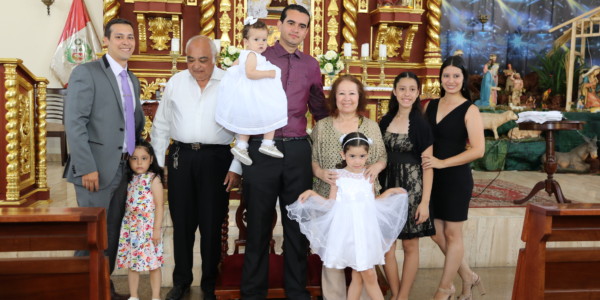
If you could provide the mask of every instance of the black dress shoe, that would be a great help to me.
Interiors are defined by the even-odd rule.
[[[189,293],[190,289],[190,285],[175,285],[168,293],[166,297],[166,300],[178,300],[182,298],[184,294]]]
[[[111,300],[128,300],[130,296],[129,295],[119,294],[114,291],[111,291]]]
[[[205,294],[204,296],[204,300],[216,300],[216,296],[213,294]]]

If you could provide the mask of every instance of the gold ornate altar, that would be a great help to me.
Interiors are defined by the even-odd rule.
[[[104,0],[104,23],[116,17],[126,18],[132,21],[137,30],[137,48],[130,62],[129,66],[142,81],[142,99],[155,99],[159,83],[166,81],[172,74],[172,65],[181,70],[185,68],[185,53],[171,51],[173,39],[179,44],[178,48],[183,50],[187,39],[199,33],[220,40],[221,48],[228,45],[243,46],[241,32],[248,9],[255,11],[257,5],[268,12],[262,19],[270,28],[269,42],[274,43],[278,38],[277,23],[281,11],[286,4],[293,3],[305,5],[311,13],[310,31],[301,48],[305,53],[315,56],[330,50],[342,53],[344,43],[350,43],[352,56],[346,57],[350,73],[359,77],[364,75],[367,86],[376,87],[390,86],[396,74],[407,70],[415,72],[422,80],[424,98],[430,98],[439,94],[438,72],[441,64],[440,33],[441,0],[369,1],[365,0],[185,0]],[[381,106],[379,100],[389,99],[389,88],[370,92],[371,108],[375,108],[377,118],[387,109]],[[158,104],[144,104],[146,113],[151,118]],[[360,57],[361,44],[369,43],[369,57]],[[386,57],[378,57],[380,44],[385,44],[387,49]]]
[[[0,86],[0,92],[3,102],[0,108],[0,135],[4,140],[0,149],[0,173],[4,175],[0,177],[0,207],[23,206],[28,206],[39,200],[47,200],[49,196],[46,173],[46,91],[48,80],[34,75],[25,67],[20,59],[12,59],[0,58],[0,71],[4,84]]]

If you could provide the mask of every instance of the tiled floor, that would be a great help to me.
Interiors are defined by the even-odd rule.
[[[566,197],[582,202],[600,203],[600,176],[594,175],[566,174],[556,174],[554,178],[559,181]],[[484,282],[487,289],[487,293],[484,298],[477,295],[473,299],[510,299],[514,277],[515,268],[509,264],[510,267],[498,267],[474,268]],[[48,162],[48,183],[51,189],[51,201],[40,205],[56,207],[65,207],[76,206],[75,195],[73,187],[62,179],[62,168],[58,162]],[[411,300],[430,299],[436,289],[442,270],[438,268],[421,268],[419,272],[411,296]],[[499,179],[533,187],[536,182],[545,179],[545,173],[537,172],[527,172],[505,171],[500,174]],[[472,210],[473,219],[489,217],[494,218],[500,215],[506,215],[521,218],[524,212],[524,208],[513,208],[491,209],[480,208]],[[141,278],[140,291],[141,299],[150,299],[149,277],[146,275]],[[127,276],[116,276],[112,275],[118,292],[128,292]],[[496,176],[498,172],[474,172],[474,178],[491,179]],[[198,299],[202,296],[199,287],[195,285],[186,299]],[[439,256],[434,252],[421,259],[423,266],[426,260],[435,260],[433,256]],[[161,296],[164,297],[170,288],[165,286],[161,291]],[[458,277],[455,283],[458,289],[461,285]],[[471,255],[483,255],[475,251],[471,251]],[[170,276],[169,272],[163,272],[164,276]],[[520,228],[510,230],[520,232]],[[427,240],[422,247],[426,247]]]

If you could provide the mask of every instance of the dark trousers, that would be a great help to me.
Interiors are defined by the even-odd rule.
[[[203,147],[197,150],[173,144],[170,148],[167,161],[168,171],[168,197],[170,213],[173,225],[174,258],[175,266],[173,273],[173,285],[190,285],[193,280],[193,251],[196,231],[199,227],[201,237],[200,246],[202,266],[201,288],[205,294],[213,294],[218,273],[217,269],[221,256],[221,229],[228,206],[228,194],[223,183],[232,160],[232,156],[227,145],[215,147]],[[173,165],[173,155],[178,156],[176,169]]]
[[[108,244],[105,253],[109,259],[109,275],[112,273],[115,267],[121,225],[125,210],[125,206],[127,194],[127,187],[128,181],[126,177],[126,161],[121,161],[116,173],[109,185],[95,192],[91,192],[80,185],[75,185],[76,197],[79,207],[102,207],[106,209],[107,227],[107,236]],[[84,250],[75,251],[75,256],[88,256],[90,251]]]
[[[287,299],[310,299],[309,294],[306,288],[306,278],[308,242],[299,229],[298,223],[288,219],[286,206],[296,201],[300,193],[311,188],[312,180],[311,157],[311,148],[308,140],[295,140],[291,141],[276,141],[276,146],[285,156],[281,159],[269,157],[258,152],[259,142],[250,142],[249,153],[253,161],[252,166],[243,166],[243,192],[247,207],[247,242],[244,259],[241,290],[243,299],[265,299],[267,294],[269,262],[268,255],[274,209],[279,196],[281,216],[284,234],[283,252],[284,258],[284,284]]]

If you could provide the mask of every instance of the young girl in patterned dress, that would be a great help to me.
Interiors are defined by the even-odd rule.
[[[163,171],[156,161],[154,151],[149,143],[141,142],[136,146],[135,150],[129,160],[129,173],[130,181],[128,185],[126,205],[126,210],[121,227],[117,260],[117,268],[129,268],[128,279],[131,296],[128,300],[138,300],[139,272],[149,271],[152,291],[152,300],[160,299],[161,272],[160,268],[164,262],[161,230],[163,213]]]

